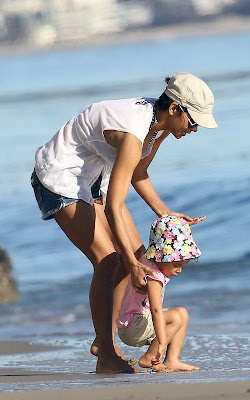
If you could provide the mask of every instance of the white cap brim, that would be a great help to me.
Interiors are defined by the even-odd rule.
[[[211,113],[207,114],[194,111],[188,108],[187,108],[190,115],[195,122],[200,126],[206,128],[217,128],[218,126],[212,114]]]

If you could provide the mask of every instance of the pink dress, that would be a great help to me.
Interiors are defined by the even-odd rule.
[[[149,299],[147,293],[143,293],[143,294],[136,292],[131,283],[131,279],[129,279],[124,296],[123,298],[119,315],[116,321],[118,328],[125,328],[129,326],[136,315],[145,315],[150,313],[150,306]],[[160,281],[162,288],[162,302],[164,298],[165,288],[170,279],[163,274],[159,269],[156,263],[147,259],[144,254],[139,261],[143,264],[149,266],[157,274],[157,278],[151,275],[147,275],[145,278],[147,281],[147,277]]]

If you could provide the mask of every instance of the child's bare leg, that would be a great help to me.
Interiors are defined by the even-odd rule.
[[[179,330],[181,328],[183,319],[181,314],[173,309],[168,310],[164,311],[164,315],[166,326],[166,342],[168,345]],[[156,337],[152,342],[147,351],[140,359],[138,363],[141,367],[148,368],[152,367],[152,360],[156,358],[158,350],[159,343]],[[160,363],[158,364],[154,364],[154,369],[157,370],[163,369],[171,366]]]
[[[173,311],[177,314],[181,315],[182,323],[181,327],[176,333],[168,345],[166,357],[164,361],[164,365],[169,368],[173,371],[188,371],[199,370],[199,367],[185,363],[179,359],[184,340],[186,336],[187,329],[189,320],[189,315],[186,309],[182,307],[177,307],[166,311]]]
[[[152,366],[152,360],[156,357],[159,343],[157,339],[158,338],[155,338],[150,345],[147,351],[140,359],[138,363],[142,368],[151,368]],[[154,365],[153,366],[154,370],[156,371],[165,370],[167,366],[162,363],[159,363]]]

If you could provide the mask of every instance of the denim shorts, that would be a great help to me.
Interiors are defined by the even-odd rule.
[[[63,207],[73,204],[83,200],[79,199],[69,198],[52,192],[45,187],[43,185],[38,178],[35,169],[31,176],[31,184],[33,188],[37,203],[42,213],[42,219],[45,220],[53,219],[55,214]],[[100,191],[100,185],[102,180],[102,176],[100,175],[92,187],[91,190],[94,200],[98,200],[102,198]]]

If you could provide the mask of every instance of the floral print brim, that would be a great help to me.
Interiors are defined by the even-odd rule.
[[[163,217],[156,220],[152,223],[149,240],[149,246],[146,253],[147,258],[157,262],[169,262],[185,260],[198,258],[202,253],[196,244],[191,233],[191,229],[186,220],[182,218],[174,216],[169,216],[167,217]]]

